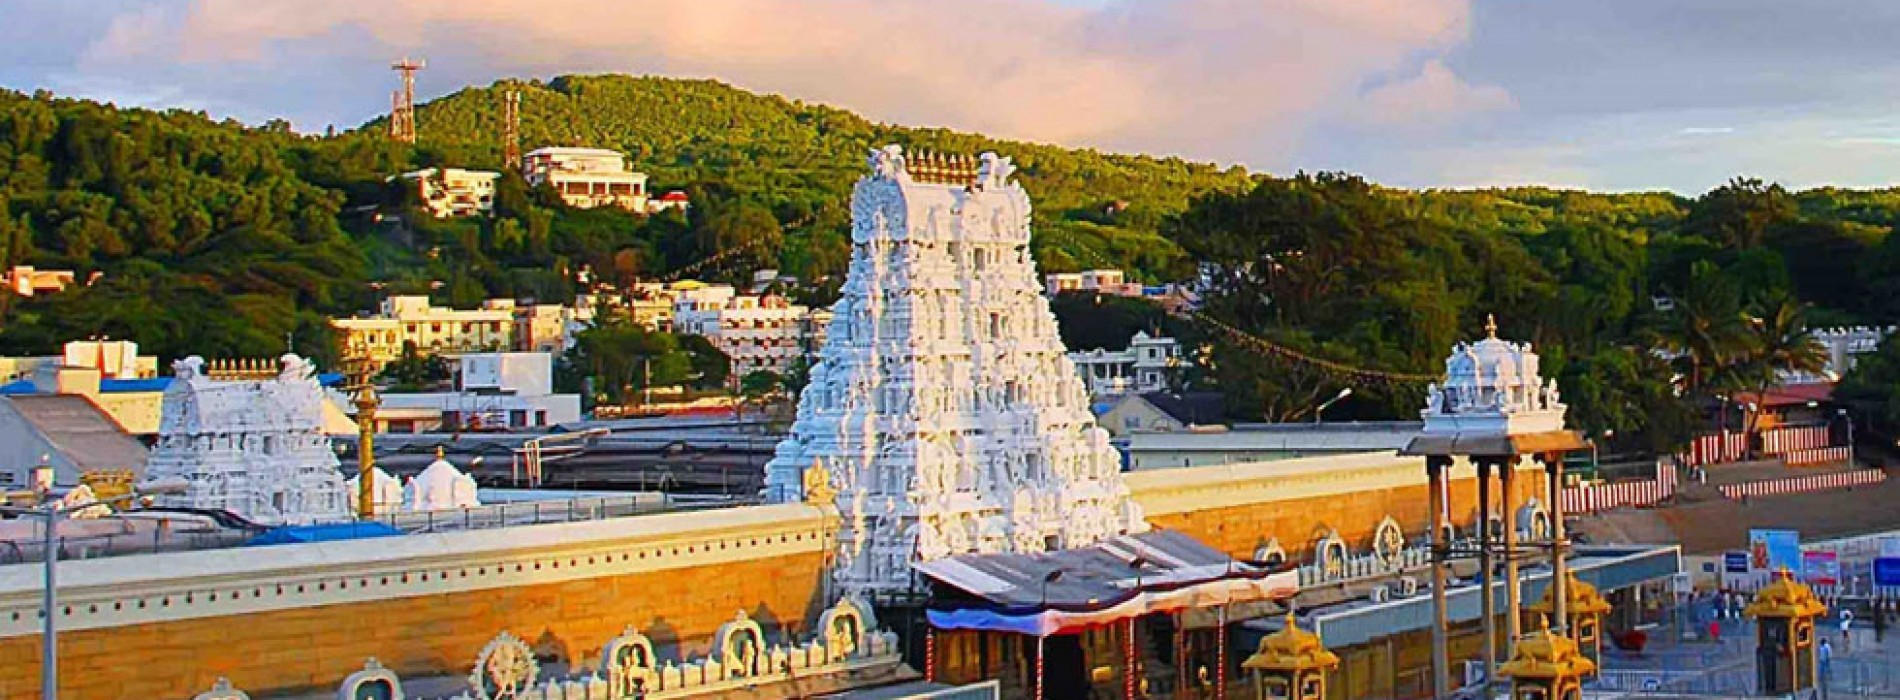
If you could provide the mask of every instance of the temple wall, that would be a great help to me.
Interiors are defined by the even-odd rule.
[[[371,656],[405,676],[466,674],[484,645],[503,630],[514,632],[546,656],[597,665],[601,646],[630,624],[653,638],[663,659],[705,652],[715,628],[743,609],[769,631],[786,626],[802,632],[821,609],[822,556],[830,537],[823,514],[805,506],[783,505],[385,539],[74,561],[61,565],[61,683],[67,696],[89,698],[189,698],[223,675],[247,690],[332,689]],[[40,565],[0,566],[0,698],[38,698]]]
[[[73,561],[61,566],[61,684],[74,698],[188,698],[222,675],[251,692],[332,688],[372,656],[406,676],[465,674],[483,645],[506,629],[554,657],[596,664],[601,645],[630,624],[656,639],[662,658],[703,653],[715,628],[743,609],[771,630],[776,624],[802,631],[823,607],[823,556],[835,546],[835,521],[804,505],[773,505],[586,522],[381,539]],[[1182,531],[1243,557],[1275,535],[1297,559],[1322,526],[1336,527],[1350,544],[1364,544],[1381,518],[1390,513],[1412,535],[1425,526],[1426,498],[1422,460],[1370,454],[1132,473],[1124,476],[1153,524]],[[0,566],[0,698],[37,698],[39,564]],[[1472,469],[1462,464],[1454,468],[1453,509],[1467,525],[1475,512]],[[1527,494],[1542,478],[1526,469],[1519,480]]]
[[[1344,541],[1355,547],[1370,543],[1373,531],[1385,516],[1391,515],[1410,538],[1426,532],[1429,501],[1423,457],[1401,457],[1385,452],[1126,473],[1125,480],[1153,526],[1180,530],[1236,557],[1249,557],[1272,537],[1295,559],[1309,550],[1326,528],[1336,528]],[[1450,511],[1461,532],[1477,520],[1476,468],[1460,460],[1451,470]],[[1520,504],[1537,495],[1545,482],[1541,468],[1528,463],[1515,473],[1513,484]]]

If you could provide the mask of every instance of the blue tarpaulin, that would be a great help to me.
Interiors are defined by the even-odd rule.
[[[387,524],[378,522],[342,523],[302,526],[288,526],[271,529],[247,542],[247,546],[252,546],[333,541],[394,536],[401,536],[403,532]]]

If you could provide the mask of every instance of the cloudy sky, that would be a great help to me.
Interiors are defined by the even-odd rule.
[[[1352,170],[1398,186],[1448,186],[1537,183],[1619,190],[1665,188],[1695,194],[1741,172],[1794,185],[1886,186],[1900,161],[1899,1],[1841,0],[1820,5],[1774,0],[881,0],[0,0],[0,87],[50,90],[133,105],[186,107],[255,122],[282,115],[304,130],[355,125],[387,109],[390,59],[405,54],[428,58],[418,89],[427,98],[500,77],[607,71],[717,78],[740,86],[850,108],[877,119],[1114,150],[1174,154],[1271,170]]]

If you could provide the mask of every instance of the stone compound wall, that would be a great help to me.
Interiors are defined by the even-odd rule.
[[[1337,529],[1343,541],[1356,548],[1370,543],[1374,530],[1385,516],[1392,516],[1410,540],[1423,534],[1428,526],[1428,496],[1424,458],[1395,456],[1391,453],[1368,453],[1178,469],[1146,470],[1126,474],[1126,480],[1153,527],[1179,530],[1235,557],[1248,557],[1271,539],[1277,539],[1286,552],[1299,561],[1328,528]],[[1463,533],[1477,520],[1476,468],[1461,460],[1450,471],[1450,511],[1454,522]],[[1520,506],[1543,492],[1545,481],[1542,469],[1527,459],[1512,478]],[[1494,473],[1493,498],[1502,502]]]
[[[371,656],[405,676],[467,673],[484,644],[505,629],[528,641],[540,655],[597,665],[602,645],[630,625],[649,635],[669,658],[668,645],[693,655],[705,654],[714,630],[743,609],[768,629],[782,625],[802,634],[821,609],[822,552],[830,550],[830,528],[820,510],[784,505],[411,537],[78,561],[61,565],[61,683],[66,696],[89,698],[186,698],[208,687],[221,675],[246,690],[332,689]],[[0,698],[38,698],[40,565],[0,567]]]
[[[506,629],[561,661],[597,664],[602,645],[630,624],[654,639],[664,657],[705,654],[714,630],[742,608],[776,635],[775,625],[803,634],[825,605],[823,553],[836,550],[836,523],[814,507],[775,505],[586,522],[369,540],[74,561],[61,567],[61,679],[68,696],[88,698],[187,698],[224,676],[251,692],[333,688],[371,656],[407,677],[465,674],[484,644]],[[1411,537],[1424,530],[1427,504],[1423,460],[1386,453],[1138,472],[1125,477],[1155,526],[1179,529],[1230,553],[1244,557],[1272,537],[1300,561],[1321,528],[1337,528],[1348,544],[1363,545],[1384,516],[1392,515]],[[33,698],[38,696],[40,566],[24,564],[0,567],[0,698]],[[1461,463],[1453,469],[1453,513],[1467,527],[1475,515],[1473,469]],[[1517,479],[1526,495],[1542,483],[1541,473],[1526,467]]]

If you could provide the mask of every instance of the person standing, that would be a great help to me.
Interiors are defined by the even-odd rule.
[[[1841,635],[1843,639],[1843,651],[1851,651],[1851,626],[1853,618],[1853,612],[1848,609],[1842,609],[1839,622]]]

